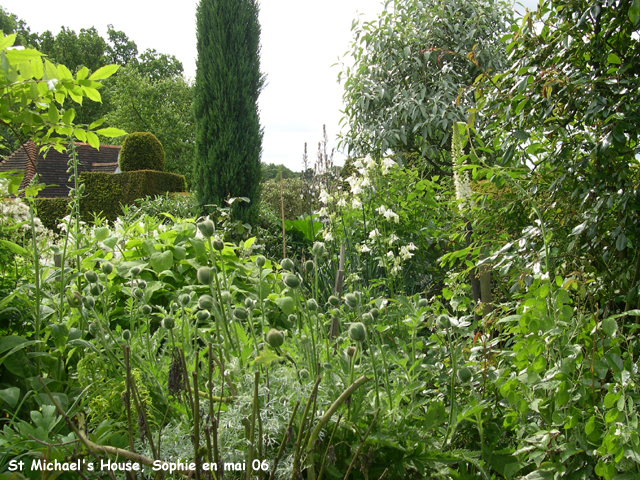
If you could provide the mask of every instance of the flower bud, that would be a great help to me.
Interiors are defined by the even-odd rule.
[[[101,284],[95,283],[90,285],[90,293],[93,295],[100,295],[102,292],[104,288]]]
[[[74,291],[73,290],[72,295],[68,296],[68,300],[71,307],[78,308],[82,308],[82,296],[78,291]]]
[[[229,291],[228,291],[225,290],[220,292],[221,300],[222,303],[228,303],[231,299],[231,295]]]
[[[141,270],[142,269],[138,266],[135,266],[131,268],[129,272],[132,277],[134,277],[140,274]]]
[[[292,271],[294,268],[294,263],[291,259],[287,258],[284,258],[281,262],[281,267],[286,270],[288,271]]]
[[[307,309],[311,311],[315,311],[318,310],[318,305],[315,299],[312,298],[307,300]]]
[[[246,299],[245,297],[244,304],[245,308],[249,309],[253,309],[255,303],[251,298],[247,297]]]
[[[335,307],[339,306],[340,302],[339,298],[333,295],[331,295],[328,299],[328,301],[331,305]]]
[[[179,302],[182,307],[184,307],[188,306],[191,300],[190,296],[187,294],[183,294],[179,296]]]
[[[203,266],[204,267],[200,267],[197,271],[197,278],[200,283],[204,285],[208,285],[212,283],[212,278],[211,271],[209,267]]]
[[[283,345],[284,341],[284,337],[283,333],[273,328],[269,330],[266,336],[266,340],[269,345],[273,348],[278,348]]]
[[[356,352],[356,348],[353,346],[349,346],[347,349],[347,354],[349,357],[353,357],[354,356]]]
[[[464,383],[468,382],[472,377],[472,373],[470,369],[466,367],[463,367],[458,370],[457,375],[460,381]]]
[[[107,275],[111,274],[113,270],[113,265],[109,262],[108,261],[102,263],[101,268],[102,272]]]
[[[84,277],[86,280],[88,282],[93,284],[97,282],[98,281],[98,277],[95,271],[89,270],[84,273]]]
[[[288,317],[288,322],[291,324],[295,324],[297,321],[297,316],[294,314],[290,314]]]
[[[146,281],[143,280],[139,280],[137,284],[137,285],[140,289],[144,289],[148,286],[147,285]]]
[[[373,315],[372,317],[371,313],[363,313],[361,319],[362,317],[362,322],[366,325],[367,325],[371,324],[373,320]]]
[[[209,219],[207,219],[197,224],[197,226],[199,230],[205,238],[209,238],[213,236],[215,229],[215,227],[213,221]]]
[[[315,242],[312,248],[312,254],[316,257],[323,257],[326,251],[324,244],[320,242]]]
[[[122,331],[122,339],[126,342],[128,342],[131,338],[131,334],[130,330],[126,329]]]
[[[151,314],[152,310],[152,307],[148,305],[143,305],[141,309],[141,311],[144,315],[148,315]]]
[[[445,329],[449,328],[451,324],[450,320],[448,316],[443,314],[438,317],[437,323],[440,328]]]
[[[300,285],[300,280],[296,275],[292,274],[287,274],[286,276],[285,274],[283,281],[286,286],[290,288],[295,289],[299,287]]]
[[[418,302],[418,306],[419,308],[423,308],[428,306],[428,302],[427,299],[421,298],[420,298]]]
[[[353,341],[360,342],[366,340],[366,329],[364,324],[360,322],[355,322],[350,325],[348,332],[349,336]]]
[[[166,330],[170,330],[174,328],[175,324],[175,321],[173,317],[170,316],[166,316],[162,321],[162,327],[166,329]]]
[[[222,251],[224,248],[224,242],[221,240],[217,238],[215,238],[212,242],[212,243],[214,250],[218,251]]]
[[[198,303],[198,307],[201,309],[205,310],[209,310],[213,307],[214,303],[214,299],[209,295],[203,295],[199,298]]]
[[[300,376],[301,380],[305,381],[309,379],[310,377],[309,371],[305,369],[301,369],[299,373],[300,373]]]
[[[82,302],[84,306],[84,307],[90,310],[94,308],[95,306],[95,301],[93,297],[91,296],[87,296],[82,299]]]
[[[370,313],[374,319],[377,319],[379,316],[379,312],[378,308],[375,308],[375,307],[370,310]]]
[[[313,271],[315,266],[313,261],[311,260],[307,260],[304,265],[305,271],[310,272],[312,272]]]
[[[89,333],[93,336],[97,338],[101,336],[102,330],[100,326],[97,322],[94,321],[89,324]]]
[[[246,309],[242,307],[236,307],[233,312],[233,313],[236,318],[240,320],[244,320],[248,317],[248,313]]]
[[[263,256],[261,255],[257,257],[255,261],[257,265],[258,266],[262,268],[265,264],[266,262],[266,258]]]
[[[199,322],[204,322],[210,318],[210,314],[208,310],[200,310],[196,313],[196,317]]]
[[[355,294],[351,293],[349,293],[345,295],[345,302],[350,308],[354,309],[356,308],[358,304],[358,300]]]

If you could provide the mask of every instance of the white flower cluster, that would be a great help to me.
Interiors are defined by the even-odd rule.
[[[386,206],[382,205],[375,210],[381,215],[388,221],[392,221],[396,223],[399,223],[400,218],[397,214],[390,209],[387,209]]]

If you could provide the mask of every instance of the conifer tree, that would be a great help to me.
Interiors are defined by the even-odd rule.
[[[226,206],[225,201],[232,197],[248,197],[251,202],[234,202],[234,217],[253,224],[257,218],[259,203],[261,172],[260,160],[263,131],[260,126],[257,102],[263,83],[263,77],[259,71],[260,29],[258,18],[258,5],[256,0],[201,0],[197,10],[197,42],[198,54],[194,105],[197,124],[195,178],[198,200],[201,205],[215,204],[219,206]]]

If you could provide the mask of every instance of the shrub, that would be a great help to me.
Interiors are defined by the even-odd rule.
[[[165,161],[165,154],[162,145],[154,135],[148,132],[134,132],[127,136],[124,141],[120,153],[120,167],[123,172],[143,170],[149,170],[164,171]]]
[[[311,207],[309,204],[309,199],[306,198],[303,179],[298,178],[283,179],[283,189],[284,211],[285,219],[289,220],[293,220],[310,215],[310,209],[314,210],[318,208],[319,204],[316,192],[312,192]],[[281,208],[280,185],[279,179],[266,181],[262,185],[261,201],[270,206],[272,210],[280,216]]]
[[[113,174],[97,172],[85,172],[80,175],[80,180],[86,185],[85,195],[81,203],[81,215],[85,218],[93,213],[102,213],[109,221],[114,221],[122,211],[121,205],[128,205],[141,198],[151,195],[163,194],[167,192],[183,192],[187,189],[184,176],[171,173],[145,170],[130,172],[124,172],[120,174]]]
[[[45,227],[55,232],[59,233],[58,225],[63,217],[69,214],[69,197],[41,198],[37,197],[35,200],[35,204],[38,216]]]

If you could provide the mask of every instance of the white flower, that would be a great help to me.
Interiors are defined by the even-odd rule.
[[[383,174],[387,174],[390,168],[397,166],[396,162],[393,160],[389,158],[385,158],[383,161],[382,166],[382,170]]]
[[[391,245],[396,241],[400,239],[399,238],[396,234],[392,233],[389,237],[388,240],[388,244]]]
[[[355,209],[360,209],[362,206],[362,204],[358,198],[354,198],[352,201],[352,208]]]
[[[371,239],[375,239],[379,237],[379,233],[378,229],[373,229],[369,234],[369,238]]]
[[[401,272],[402,268],[400,265],[396,265],[391,268],[391,275],[396,276]]]
[[[361,183],[361,187],[363,188],[367,187],[371,185],[368,177],[364,177]]]
[[[327,204],[332,200],[332,197],[326,192],[323,188],[319,196],[319,198],[320,202],[326,205]]]
[[[375,167],[376,165],[376,163],[370,155],[367,155],[365,158],[366,165],[368,169],[371,169]]]
[[[329,214],[327,209],[325,208],[327,207],[323,207],[319,210],[318,215],[318,216],[323,217],[327,217]]]
[[[407,260],[411,258],[414,254],[410,252],[408,246],[402,246],[400,249],[400,256],[403,260]]]
[[[361,253],[370,253],[371,251],[371,249],[365,244],[361,244],[363,245],[358,245],[356,246],[356,250]]]
[[[382,205],[375,210],[381,215],[384,215],[386,212],[387,211],[385,206],[383,205]]]
[[[358,169],[364,168],[364,164],[361,159],[359,159],[354,162],[354,166],[357,170]]]
[[[323,235],[324,241],[332,241],[333,239],[333,237],[330,231],[325,231]]]
[[[393,260],[395,257],[394,252],[390,250],[389,250],[386,255],[387,259],[389,260]]]
[[[346,200],[343,198],[342,198],[337,202],[337,206],[340,207],[346,207],[347,205]]]

